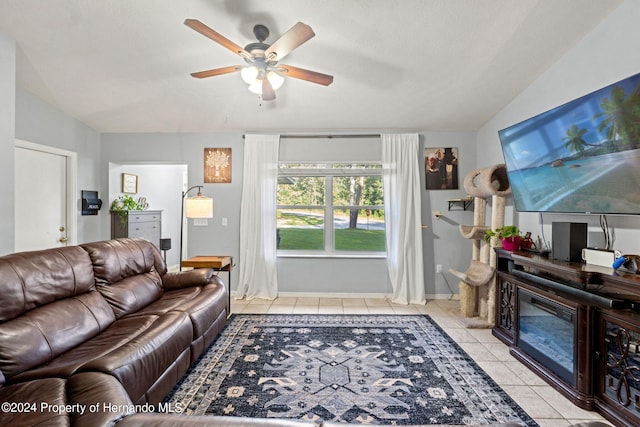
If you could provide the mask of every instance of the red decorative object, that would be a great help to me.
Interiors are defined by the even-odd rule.
[[[502,248],[509,251],[516,251],[520,249],[521,240],[521,236],[513,236],[515,237],[503,238],[502,241]]]

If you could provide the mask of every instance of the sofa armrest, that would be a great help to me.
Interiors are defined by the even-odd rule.
[[[214,275],[214,270],[207,267],[179,272],[169,272],[162,277],[163,287],[164,290],[174,290],[194,286],[204,286],[210,283],[211,279]]]

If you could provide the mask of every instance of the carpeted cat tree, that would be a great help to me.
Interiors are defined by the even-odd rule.
[[[474,198],[474,222],[472,226],[460,225],[460,231],[462,236],[472,241],[472,258],[468,269],[464,273],[450,268],[449,272],[459,278],[460,312],[466,319],[475,319],[466,323],[468,327],[492,327],[495,320],[495,271],[496,257],[491,245],[487,244],[484,239],[485,231],[490,228],[494,230],[504,225],[505,198],[511,191],[509,184],[505,164],[499,164],[486,168],[475,169],[466,176],[464,182],[464,187],[467,193]],[[487,200],[491,196],[491,226],[485,226]]]

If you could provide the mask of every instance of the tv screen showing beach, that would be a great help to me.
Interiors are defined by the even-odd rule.
[[[640,214],[640,73],[500,131],[499,135],[515,204],[517,211],[540,212],[612,214]]]

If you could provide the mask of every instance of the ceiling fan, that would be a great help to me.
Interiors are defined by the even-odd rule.
[[[186,19],[184,24],[223,46],[243,58],[248,65],[237,65],[191,73],[194,78],[204,78],[236,72],[240,72],[243,79],[249,86],[249,90],[261,96],[266,101],[275,99],[275,91],[284,83],[284,77],[291,77],[326,86],[330,85],[333,81],[333,76],[292,66],[278,63],[296,48],[316,35],[310,26],[300,22],[296,24],[271,45],[263,42],[269,37],[269,31],[267,27],[259,24],[254,27],[253,32],[258,42],[250,43],[243,48],[196,19]]]

